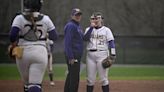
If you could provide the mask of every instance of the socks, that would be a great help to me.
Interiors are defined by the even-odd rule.
[[[93,92],[93,90],[94,86],[91,86],[87,85],[87,92]]]
[[[49,73],[50,82],[51,81],[53,81],[53,73]]]
[[[109,92],[109,85],[104,85],[106,86],[102,86],[102,88],[103,92]]]
[[[32,84],[28,86],[28,92],[42,92],[41,89],[41,85],[33,84]]]
[[[28,86],[26,85],[24,85],[24,92],[28,92]]]

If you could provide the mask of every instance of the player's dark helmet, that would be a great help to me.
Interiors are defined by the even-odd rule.
[[[40,11],[40,10],[42,6],[43,0],[24,0],[24,5],[25,9],[27,9],[33,12],[34,11]]]
[[[94,12],[91,16],[91,18],[94,18],[101,17],[103,20],[104,18],[101,12]]]

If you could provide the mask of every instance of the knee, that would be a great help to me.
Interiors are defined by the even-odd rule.
[[[105,79],[101,81],[103,87],[104,86],[109,84],[109,83],[108,79]]]
[[[87,84],[88,86],[92,86],[96,83],[95,82],[94,80],[88,80],[87,78]]]
[[[41,92],[42,90],[40,89],[42,89],[40,84],[29,84],[28,87],[28,92]]]

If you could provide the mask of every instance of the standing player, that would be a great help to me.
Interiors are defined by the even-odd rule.
[[[47,70],[48,68],[48,74],[50,81],[50,85],[53,86],[56,84],[53,82],[53,58],[52,54],[53,48],[53,41],[47,38],[46,44],[47,42],[46,46],[47,44],[48,58],[48,65]]]
[[[74,10],[73,8],[71,15],[71,19],[66,25],[64,31],[65,35],[64,40],[65,51],[67,67],[68,67],[68,73],[66,79],[64,88],[64,92],[78,92],[79,81],[80,65],[81,59],[83,52],[83,34],[80,24],[82,12],[81,13],[80,9],[76,8]]]
[[[92,14],[90,22],[91,22],[90,27],[86,28],[85,34],[84,36],[84,40],[88,42],[87,45],[87,55],[86,59],[87,69],[87,92],[93,92],[94,85],[95,83],[97,71],[98,73],[102,84],[102,88],[103,92],[109,92],[109,88],[108,73],[108,69],[104,69],[102,66],[102,61],[107,57],[109,57],[115,59],[115,54],[116,56],[115,49],[114,38],[112,33],[110,29],[107,27],[103,25],[103,17],[101,13],[100,12],[96,12]],[[109,51],[108,49],[109,47]],[[110,50],[110,54],[109,52]]]
[[[47,32],[49,35],[49,39],[53,41],[54,41],[57,39],[57,35],[55,29],[55,27],[53,23],[47,15],[44,15],[39,12],[41,8],[42,4],[42,0],[24,0],[24,5],[25,9],[23,13],[19,15],[17,15],[13,21],[10,34],[10,39],[11,43],[10,48],[11,46],[10,51],[12,51],[12,53],[11,55],[16,57],[16,63],[22,79],[24,84],[24,92],[41,92],[42,86],[41,86],[44,74],[47,66],[48,56],[47,50],[46,47],[46,36]]]

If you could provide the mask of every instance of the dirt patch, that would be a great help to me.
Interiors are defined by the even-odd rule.
[[[164,80],[161,81],[161,80],[131,80],[111,80],[110,83],[110,92],[164,92]],[[21,81],[13,80],[0,80],[0,92],[23,92],[23,85]],[[44,81],[43,84],[43,92],[63,92],[64,85],[64,81],[55,81],[55,86],[50,86],[48,81]],[[79,92],[86,92],[86,83],[85,81],[81,81],[79,87]],[[94,92],[103,92],[101,91],[101,87],[100,83],[97,82],[94,88]]]

